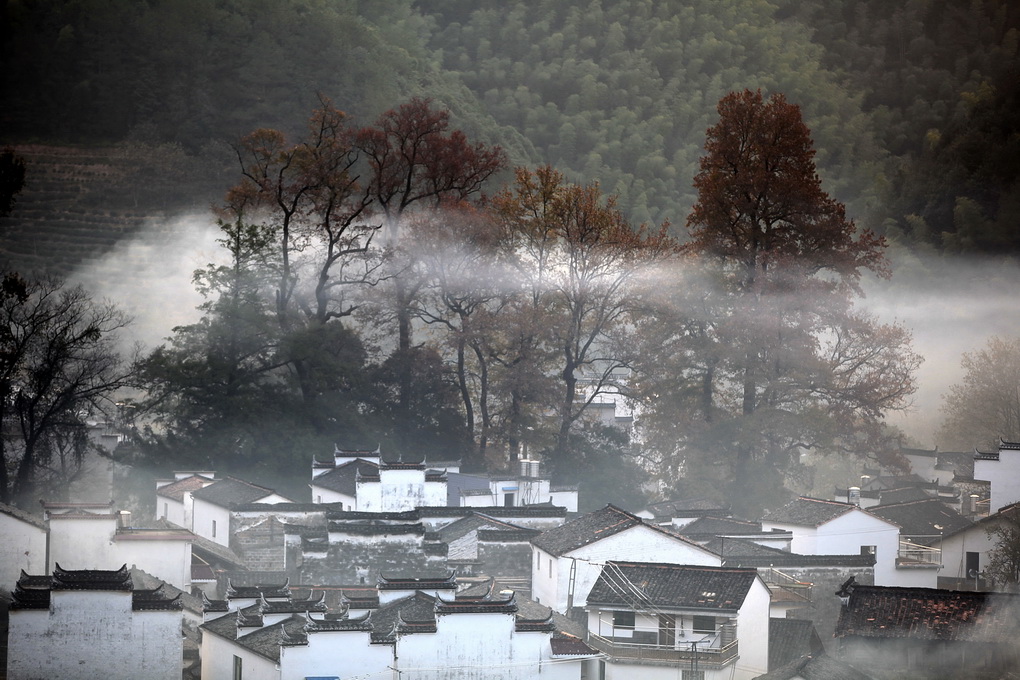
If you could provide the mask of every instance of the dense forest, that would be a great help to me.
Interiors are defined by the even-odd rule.
[[[696,473],[710,479],[709,493],[731,495],[733,474],[741,475],[747,509],[776,501],[769,490],[800,471],[791,453],[804,444],[831,452],[891,452],[901,439],[880,424],[883,411],[905,405],[918,359],[903,328],[879,324],[852,310],[861,277],[889,273],[878,252],[884,236],[895,264],[917,253],[1017,255],[1020,238],[1020,7],[1004,1],[831,2],[774,0],[578,2],[419,2],[12,0],[0,8],[0,142],[24,160],[25,188],[0,226],[5,270],[66,275],[137,231],[146,217],[216,206],[226,261],[196,271],[201,316],[133,365],[144,457],[251,472],[265,480],[294,472],[288,451],[324,450],[337,439],[437,456],[458,448],[475,468],[499,466],[525,451],[545,453],[553,471],[570,480],[589,472],[600,499],[624,501],[653,467],[670,485]],[[823,207],[808,226],[840,225],[825,249],[789,240],[776,252],[830,273],[822,283],[804,274],[767,285],[816,291],[817,309],[769,307],[790,325],[771,330],[800,343],[784,351],[750,322],[741,283],[725,282],[741,258],[697,230],[711,227],[706,146],[726,133],[724,104],[733,92],[759,93],[790,122],[807,203]],[[613,431],[584,424],[582,408],[620,389],[645,407],[646,449],[638,451]],[[678,279],[648,287],[634,261],[721,255],[721,269],[691,264],[688,272],[717,286],[699,298]],[[14,311],[32,298],[18,285],[4,297]],[[841,369],[859,351],[869,375]],[[439,226],[420,212],[452,205]],[[424,127],[420,158],[404,152]],[[73,224],[75,236],[39,240]],[[748,463],[751,450],[768,452],[758,468]],[[593,297],[577,280],[611,293]],[[556,281],[550,262],[572,275]],[[859,241],[842,240],[857,222]]]
[[[827,187],[857,220],[905,242],[958,251],[997,252],[1019,246],[1008,225],[1017,213],[1017,104],[1020,7],[1000,0],[968,3],[940,0],[892,5],[874,0],[833,3],[732,0],[725,2],[445,2],[398,0],[373,3],[309,2],[142,2],[18,0],[0,8],[0,48],[4,67],[0,80],[0,128],[5,143],[43,140],[92,144],[130,139],[177,144],[195,157],[260,126],[296,131],[321,92],[351,116],[366,122],[408,96],[429,96],[452,112],[457,125],[474,137],[506,148],[515,165],[552,163],[575,181],[598,180],[635,222],[682,224],[693,201],[691,185],[705,129],[712,123],[715,103],[728,91],[746,88],[782,93],[802,107],[817,146],[819,166]]]

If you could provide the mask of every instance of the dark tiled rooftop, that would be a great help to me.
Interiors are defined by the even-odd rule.
[[[918,640],[949,640],[973,642],[1014,644],[1020,633],[1020,595],[1003,593],[954,591],[918,588],[853,585],[848,605],[842,608],[835,632],[836,638],[855,637],[899,638]]]
[[[193,475],[176,481],[161,487],[156,490],[156,495],[182,502],[185,492],[193,492],[199,490],[214,480],[197,475]]]
[[[817,527],[856,509],[855,505],[841,502],[807,497],[798,497],[783,507],[768,513],[763,520],[770,522],[812,527]]]
[[[356,492],[358,475],[365,477],[378,477],[378,465],[361,459],[357,459],[343,464],[315,477],[311,481],[311,485],[316,486],[349,496],[354,496]]]
[[[772,670],[766,674],[758,676],[754,680],[872,680],[872,677],[848,665],[845,661],[833,659],[822,652],[814,654],[805,655],[791,661],[785,665]]]
[[[635,600],[640,599],[642,603],[654,607],[735,611],[739,609],[757,576],[756,569],[687,566],[668,564],[612,561],[607,563],[587,597],[588,605],[632,608]]]
[[[545,531],[531,540],[532,544],[550,554],[557,557],[594,542],[636,526],[645,526],[651,529],[673,537],[680,541],[691,542],[681,536],[645,522],[640,518],[617,507],[610,504],[601,509],[586,514],[569,521],[560,526]]]
[[[901,503],[875,506],[870,508],[870,512],[901,527],[901,535],[906,536],[926,536],[949,535],[967,528],[974,523],[937,499],[927,498],[922,500],[915,500]]]
[[[804,619],[788,618],[769,618],[769,641],[768,668],[775,669],[787,664],[806,655],[824,652],[824,647],[819,635],[812,621]]]
[[[266,497],[274,493],[274,490],[231,477],[227,477],[210,485],[192,492],[192,497],[226,508],[234,504],[251,503]]]

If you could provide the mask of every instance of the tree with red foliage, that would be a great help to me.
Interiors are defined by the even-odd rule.
[[[394,359],[398,367],[398,396],[402,409],[408,406],[411,374],[414,302],[425,283],[425,275],[413,254],[414,247],[404,248],[400,238],[401,221],[407,212],[417,205],[432,210],[465,201],[479,194],[485,182],[505,165],[505,155],[500,147],[468,142],[466,135],[460,130],[449,131],[450,115],[446,109],[433,109],[430,99],[414,98],[408,102],[381,115],[374,126],[363,129],[357,133],[356,144],[367,161],[370,171],[367,187],[370,195],[383,215],[388,236],[393,312],[397,325],[398,345]]]
[[[745,91],[728,94],[719,102],[719,122],[708,130],[705,150],[694,184],[699,196],[687,222],[691,237],[686,253],[708,283],[704,294],[686,297],[693,306],[680,314],[687,319],[674,332],[691,334],[677,343],[659,337],[659,347],[682,348],[677,357],[658,356],[659,364],[683,365],[688,380],[679,381],[700,413],[699,422],[680,447],[689,467],[693,449],[700,450],[725,480],[719,485],[749,505],[774,497],[803,450],[815,448],[880,453],[884,450],[882,416],[887,410],[903,408],[914,389],[913,372],[920,360],[910,349],[910,334],[899,326],[883,326],[853,309],[863,271],[889,275],[883,256],[884,240],[869,231],[858,232],[843,205],[824,192],[815,168],[812,140],[798,108],[777,94],[765,100],[760,92]],[[690,348],[697,347],[698,358],[692,358]],[[772,487],[755,490],[758,482]]]

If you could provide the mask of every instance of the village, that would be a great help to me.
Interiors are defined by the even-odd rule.
[[[963,453],[905,449],[910,474],[863,468],[859,485],[834,489],[831,498],[800,497],[758,519],[741,518],[702,498],[680,498],[639,508],[605,507],[579,514],[577,487],[552,485],[538,460],[520,460],[514,475],[462,474],[458,461],[426,461],[404,452],[344,449],[310,459],[309,498],[293,499],[260,485],[209,470],[179,471],[153,488],[155,517],[137,517],[109,502],[41,502],[40,517],[0,504],[0,587],[10,596],[5,669],[8,680],[52,678],[157,678],[167,680],[306,680],[310,678],[506,678],[735,680],[1002,677],[1016,669],[1020,595],[995,591],[983,571],[997,545],[994,530],[1020,513],[1020,442],[1001,441],[996,451]]]

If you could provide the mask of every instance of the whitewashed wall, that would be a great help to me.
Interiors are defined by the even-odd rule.
[[[1020,501],[1020,450],[1003,449],[999,451],[999,460],[987,460],[976,458],[974,462],[974,480],[990,481],[990,500],[989,513],[995,513],[1005,506]]]
[[[393,665],[393,648],[389,645],[371,645],[370,633],[358,631],[311,632],[308,636],[308,645],[281,648],[280,670],[281,680],[303,680],[307,677],[337,677],[344,678],[362,676],[386,678],[390,677],[389,667]]]
[[[7,514],[0,513],[0,589],[5,593],[13,590],[22,570],[30,574],[43,574],[47,572],[46,555],[46,533],[45,529]]]
[[[202,680],[234,680],[234,656],[240,657],[242,666],[241,673],[242,680],[280,680],[281,676],[275,662],[207,631],[203,631],[200,651],[202,662]]]
[[[639,525],[584,546],[554,560],[551,575],[548,564],[549,554],[535,555],[542,552],[533,545],[532,572],[532,593],[541,603],[562,613],[567,611],[570,589],[571,563],[576,562],[573,590],[573,607],[583,607],[591,588],[601,572],[601,565],[610,560],[620,561],[635,560],[701,566],[721,566],[721,558],[706,550],[667,535],[650,527]]]
[[[11,612],[8,651],[8,680],[51,680],[55,678],[102,678],[106,680],[180,680],[182,668],[181,611],[131,612],[131,592],[95,591],[53,591],[50,610],[16,610]]]

